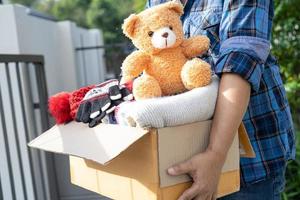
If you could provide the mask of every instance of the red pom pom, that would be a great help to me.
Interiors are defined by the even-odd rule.
[[[62,124],[73,120],[70,114],[70,104],[69,102],[70,94],[66,92],[61,92],[49,98],[48,104],[48,108],[50,113],[53,117],[55,120],[57,124]]]

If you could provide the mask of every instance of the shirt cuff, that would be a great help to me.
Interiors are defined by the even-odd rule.
[[[264,66],[261,62],[257,61],[253,56],[248,55],[248,54],[237,51],[232,51],[232,52],[225,54],[219,58],[219,59],[216,64],[215,68],[215,72],[219,77],[224,73],[234,73],[239,75],[250,83],[252,89],[256,92],[259,90],[261,77],[263,72]]]
[[[264,63],[266,60],[269,54],[270,50],[270,42],[267,40],[261,38],[249,36],[236,36],[226,39],[227,40],[221,42],[220,53],[221,55],[226,54],[232,51],[237,51],[246,53],[258,59],[262,62]]]

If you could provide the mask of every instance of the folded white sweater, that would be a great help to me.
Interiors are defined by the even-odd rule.
[[[136,126],[146,128],[150,127],[157,128],[167,127],[181,125],[195,122],[199,121],[203,121],[212,118],[214,112],[216,101],[218,93],[219,79],[214,75],[210,84],[204,87],[197,88],[178,95],[156,98],[149,99],[132,102],[128,102],[121,104],[116,114],[116,118],[119,124],[123,125],[132,126]]]

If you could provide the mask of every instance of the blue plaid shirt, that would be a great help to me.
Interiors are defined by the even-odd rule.
[[[266,179],[285,167],[286,161],[295,157],[295,141],[293,127],[289,105],[287,101],[285,90],[280,75],[278,64],[276,60],[270,53],[270,42],[272,26],[272,20],[274,12],[273,2],[269,0],[188,0],[185,6],[185,12],[182,18],[183,26],[186,37],[197,35],[207,35],[210,39],[211,43],[211,47],[206,59],[213,67],[214,72],[220,76],[224,73],[236,73],[249,82],[251,86],[251,95],[249,104],[246,112],[244,116],[243,121],[256,154],[256,158],[241,158],[241,181],[242,185],[254,183]],[[149,0],[147,6],[148,7],[165,2],[167,0]]]

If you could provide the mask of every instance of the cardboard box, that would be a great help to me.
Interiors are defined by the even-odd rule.
[[[88,128],[85,124],[73,122],[66,125],[55,126],[31,142],[29,146],[42,149],[48,151],[70,155],[70,162],[71,182],[74,184],[116,200],[176,200],[184,190],[191,186],[190,178],[186,175],[175,177],[170,176],[166,173],[166,169],[174,164],[188,159],[194,155],[205,150],[208,144],[211,121],[205,121],[181,126],[147,130],[138,128],[115,125],[102,124],[92,129]],[[239,149],[239,140],[242,147],[242,154],[249,157],[254,156],[254,154],[244,129],[241,127],[233,142],[224,165],[218,188],[218,197],[223,196],[238,191],[240,186],[239,165],[240,150]]]

